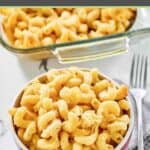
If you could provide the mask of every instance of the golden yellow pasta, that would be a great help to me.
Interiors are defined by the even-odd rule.
[[[14,126],[16,133],[25,146],[30,150],[111,150],[115,149],[116,145],[120,143],[124,137],[128,129],[130,122],[130,105],[127,99],[128,89],[125,85],[119,85],[104,77],[96,69],[86,70],[81,70],[78,68],[73,67],[66,69],[58,70],[54,69],[48,72],[43,76],[34,80],[25,87],[19,101],[21,102],[9,110]],[[67,11],[62,17],[67,17]],[[96,13],[93,10],[92,14]]]
[[[60,141],[61,149],[64,150],[72,150],[72,145],[69,139],[69,134],[66,132],[62,131],[60,135]]]
[[[4,30],[9,41],[12,46],[18,48],[29,48],[41,46],[51,45],[51,44],[68,42],[87,39],[92,38],[101,37],[117,33],[124,32],[130,27],[135,19],[136,15],[136,9],[130,8],[0,8],[0,14],[4,16],[3,25]]]
[[[103,133],[99,134],[97,139],[96,144],[98,150],[113,150],[114,149],[112,145],[110,144],[109,143],[111,139],[109,133],[105,132],[101,132]]]
[[[23,139],[26,141],[30,141],[33,136],[36,132],[36,123],[35,122],[31,122],[25,131],[24,136],[23,134]]]
[[[57,120],[54,120],[51,124],[46,127],[46,129],[44,129],[41,135],[42,138],[46,138],[46,139],[50,137],[54,137],[58,134],[61,129],[61,125],[62,125],[61,121],[59,119],[55,119]]]

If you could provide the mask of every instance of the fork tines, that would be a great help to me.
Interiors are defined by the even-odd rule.
[[[147,75],[148,61],[148,57],[144,55],[136,54],[134,54],[132,61],[132,63],[130,75],[130,83],[131,87],[136,88],[146,88],[147,79]]]

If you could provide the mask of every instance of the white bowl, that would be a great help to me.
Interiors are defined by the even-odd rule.
[[[130,121],[128,130],[126,134],[121,142],[115,149],[116,150],[128,150],[128,145],[133,131],[134,125],[134,111],[133,111],[134,109],[133,104],[132,102],[133,98],[128,96],[127,99],[129,102],[131,111],[130,112]],[[28,150],[28,149],[22,142],[17,135],[15,129],[12,118],[10,115],[10,128],[16,143],[18,147],[22,149],[23,150]],[[12,106],[18,106],[20,102],[20,97],[21,97],[25,87],[34,80],[37,79],[38,79],[45,76],[47,74],[45,73],[36,77],[32,80],[27,83],[17,95],[14,99]],[[100,72],[100,76],[109,80],[117,85],[119,84],[115,82],[115,81],[111,79],[107,76],[101,73]],[[82,70],[89,70],[91,69],[83,68],[79,68]],[[65,70],[68,68],[62,68],[64,69],[57,69],[59,70],[63,70],[65,69]]]

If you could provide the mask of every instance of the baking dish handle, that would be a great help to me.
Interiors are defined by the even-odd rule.
[[[56,47],[56,48],[53,52],[54,54],[58,59],[60,63],[70,63],[86,61],[99,59],[116,55],[126,52],[127,52],[130,44],[136,44],[143,40],[140,39],[144,39],[150,36],[150,28],[145,28],[141,29],[138,29],[127,32],[123,34],[118,34],[117,36],[105,38],[106,39],[100,38],[102,39],[97,39],[97,41],[91,41],[84,43],[80,42],[82,43],[76,45],[72,44],[72,45]]]
[[[102,58],[108,57],[122,53],[127,52],[128,48],[128,38],[127,36],[123,36],[123,37],[114,38],[106,40],[98,41],[94,41],[87,43],[82,43],[77,45],[65,46],[56,48],[53,52],[56,56],[58,59],[60,63],[70,63],[86,61],[90,60],[94,60]]]

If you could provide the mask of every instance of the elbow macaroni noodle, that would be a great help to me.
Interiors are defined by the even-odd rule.
[[[3,24],[4,30],[8,39],[13,47],[20,48],[29,48],[41,46],[51,45],[51,44],[68,42],[86,39],[105,36],[116,33],[125,32],[132,24],[135,18],[136,14],[136,9],[130,8],[69,8],[11,8],[0,8],[0,12],[4,17]]]
[[[127,86],[123,85],[117,85],[109,80],[101,76],[99,72],[95,69],[87,71],[76,68],[68,68],[70,69],[58,70],[51,70],[44,76],[34,80],[27,86],[26,86],[20,99],[20,104],[10,109],[10,114],[17,134],[21,141],[31,150],[111,150],[115,149],[116,145],[120,143],[127,132],[130,121],[130,105],[126,98],[128,94]],[[51,89],[57,93],[52,94]]]

